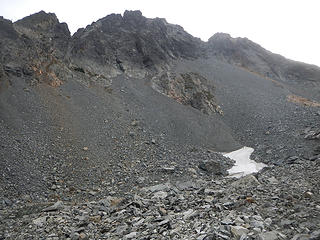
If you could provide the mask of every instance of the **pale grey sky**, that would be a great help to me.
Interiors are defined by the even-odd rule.
[[[320,66],[320,32],[319,28],[320,18],[320,0],[314,0],[197,0],[159,0],[155,1],[149,0],[89,0],[84,1],[78,0],[0,0],[0,14],[6,18],[15,21],[38,11],[54,12],[61,22],[66,22],[71,32],[75,32],[78,28],[83,27],[111,13],[122,13],[126,10],[141,10],[144,16],[152,18],[157,17],[166,18],[168,22],[181,25],[187,32],[205,41],[216,32],[225,32],[230,34],[234,37],[247,37],[267,49],[291,59],[314,64]]]

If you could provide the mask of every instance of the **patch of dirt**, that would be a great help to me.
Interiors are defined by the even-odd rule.
[[[310,100],[306,98],[300,96],[294,95],[289,95],[287,96],[287,100],[288,102],[297,103],[305,106],[316,107],[320,107],[320,103],[313,100]]]

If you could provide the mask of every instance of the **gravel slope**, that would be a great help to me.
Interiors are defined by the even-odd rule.
[[[92,84],[89,88],[74,80],[70,80],[58,88],[51,87],[46,84],[40,84],[32,88],[20,78],[12,79],[12,85],[2,93],[0,97],[2,158],[2,171],[1,192],[2,196],[19,195],[31,191],[42,196],[42,191],[47,195],[46,191],[52,187],[56,181],[52,175],[58,174],[62,180],[77,185],[92,186],[96,184],[100,185],[102,176],[108,181],[115,176],[119,179],[123,179],[130,185],[138,176],[143,163],[136,163],[145,160],[151,163],[150,170],[161,162],[169,166],[173,160],[182,166],[194,159],[186,159],[183,155],[174,157],[181,149],[188,149],[201,147],[217,151],[231,151],[240,147],[230,134],[230,130],[221,120],[218,114],[210,116],[203,114],[189,106],[184,106],[155,91],[143,80],[120,77],[113,80],[112,90],[104,91],[100,86]],[[125,164],[129,168],[122,172]],[[119,170],[115,169],[119,162]],[[126,185],[122,188],[130,188]]]
[[[4,239],[46,238],[51,239],[259,239],[319,239],[319,218],[319,152],[311,151],[320,141],[303,139],[309,133],[311,139],[316,139],[316,110],[288,102],[285,96],[291,92],[268,80],[227,64],[212,59],[177,63],[177,71],[198,71],[216,86],[215,93],[224,115],[205,115],[189,106],[183,105],[153,90],[148,79],[133,79],[122,76],[113,79],[111,87],[105,89],[94,83],[84,85],[81,79],[68,80],[62,86],[54,88],[44,84],[31,87],[20,78],[12,78],[11,85],[2,92],[0,100],[1,122],[1,184],[0,227]],[[261,173],[237,180],[223,177],[224,171],[232,165],[231,161],[211,151],[231,151],[242,146],[232,139],[232,134],[242,144],[256,148],[257,159],[271,165]],[[309,154],[312,158],[306,157],[303,153]],[[314,127],[305,131],[306,126]],[[55,207],[47,208],[55,202]]]
[[[287,100],[288,95],[295,94],[294,90],[298,88],[293,85],[280,84],[270,79],[264,78],[240,68],[224,63],[213,58],[208,60],[187,61],[177,64],[177,71],[184,71],[186,70],[198,72],[204,76],[216,86],[216,97],[224,113],[223,120],[232,130],[238,141],[245,146],[249,146],[255,149],[255,153],[261,161],[268,163],[282,162],[289,157],[296,156],[305,159],[309,159],[313,154],[313,149],[319,144],[312,141],[306,141],[304,138],[306,127],[318,126],[319,112],[319,108],[306,106],[302,104],[292,103]],[[310,95],[302,95],[302,97],[310,98]],[[308,88],[304,87],[304,92],[308,92]]]

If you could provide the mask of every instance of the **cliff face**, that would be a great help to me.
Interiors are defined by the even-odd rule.
[[[113,76],[124,73],[130,76],[143,77],[147,74],[156,72],[163,69],[166,69],[172,60],[184,58],[196,58],[201,56],[203,51],[202,47],[203,43],[198,39],[185,32],[181,26],[168,24],[164,18],[148,19],[142,16],[141,11],[126,11],[122,16],[119,14],[113,14],[99,20],[83,29],[78,30],[76,34],[73,36],[70,51],[70,56],[75,64],[79,65],[86,69],[89,67],[91,71],[99,72],[103,69],[104,75]]]
[[[62,84],[64,79],[68,79],[68,71],[65,58],[70,39],[70,33],[66,24],[59,22],[55,14],[48,14],[43,11],[38,13],[24,18],[14,23],[6,20],[2,19],[0,23],[1,27],[1,38],[0,47],[3,54],[0,62],[7,76],[13,75],[18,76],[22,76],[33,85],[37,82],[46,82],[50,85],[54,86],[58,86]]]
[[[66,23],[60,23],[55,14],[51,13],[46,13],[43,11],[24,18],[14,23],[14,27],[20,34],[28,37],[34,41],[38,48],[42,48],[42,51],[55,55],[56,57],[63,58],[68,48],[70,37],[70,33],[68,27]]]

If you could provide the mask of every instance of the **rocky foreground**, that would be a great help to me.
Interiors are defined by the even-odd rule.
[[[200,169],[189,168],[191,178],[179,181],[165,181],[149,186],[136,187],[123,194],[112,191],[102,196],[99,192],[104,190],[98,189],[91,191],[85,189],[77,190],[78,194],[82,194],[86,200],[76,202],[60,200],[53,202],[34,202],[28,195],[16,202],[6,201],[2,202],[0,225],[1,239],[197,239],[201,240],[218,239],[258,239],[265,240],[288,239],[320,239],[320,178],[320,158],[316,158],[311,161],[297,160],[288,165],[267,167],[260,173],[253,175],[248,175],[239,179],[213,175]],[[168,174],[175,174],[176,169],[166,169]],[[72,189],[62,189],[66,192]]]

